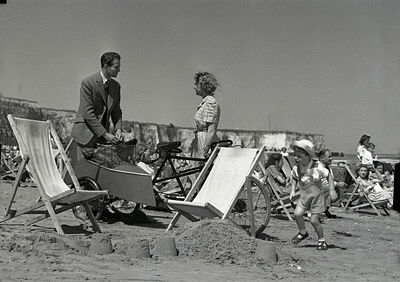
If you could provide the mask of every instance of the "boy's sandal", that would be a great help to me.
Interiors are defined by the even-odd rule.
[[[317,250],[328,250],[328,245],[327,247],[326,241],[318,241]]]
[[[292,238],[292,243],[297,244],[304,240],[305,239],[309,237],[309,235],[306,231],[306,234],[302,234],[299,232],[296,236]]]

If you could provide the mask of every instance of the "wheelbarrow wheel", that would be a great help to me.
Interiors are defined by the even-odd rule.
[[[106,203],[104,197],[100,197],[93,200],[89,201],[88,202],[89,206],[96,220],[100,219],[104,211]],[[80,185],[83,190],[95,191],[99,191],[102,190],[100,186],[96,181],[89,177],[83,177],[78,179]],[[76,218],[84,221],[88,219],[90,219],[89,218],[83,205],[78,205],[72,209],[73,213]]]
[[[250,184],[252,195],[253,208],[255,227],[255,234],[256,236],[260,234],[264,231],[268,224],[270,219],[271,211],[271,195],[267,187],[264,186],[260,181],[253,177],[250,177]],[[249,203],[247,193],[247,189],[245,186],[240,193],[238,199],[228,217],[232,221],[243,228],[246,232],[250,233],[250,216]]]
[[[140,209],[140,204],[135,202],[129,201],[123,199],[117,198],[113,198],[107,208],[107,210],[112,213],[118,213],[124,215],[129,215],[137,213]]]

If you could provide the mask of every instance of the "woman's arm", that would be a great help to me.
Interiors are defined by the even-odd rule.
[[[210,148],[211,143],[213,142],[216,135],[217,128],[215,123],[208,123],[207,121],[206,125],[207,129],[207,132],[204,151],[206,154]]]

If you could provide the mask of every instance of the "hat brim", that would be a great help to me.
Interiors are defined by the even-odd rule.
[[[315,154],[314,150],[307,146],[303,146],[305,145],[296,141],[293,142],[293,147],[295,147],[299,148],[303,150],[307,153],[313,158],[316,158],[316,154]]]

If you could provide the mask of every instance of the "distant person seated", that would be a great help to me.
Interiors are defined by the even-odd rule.
[[[370,180],[379,183],[383,188],[388,190],[389,191],[393,191],[394,183],[394,178],[388,170],[385,171],[383,162],[375,161],[372,163],[374,163],[375,171],[371,171],[369,175]]]
[[[361,163],[364,156],[366,149],[367,151],[366,146],[370,141],[370,135],[366,133],[362,135],[359,141],[359,144],[357,148],[357,158],[358,158]]]
[[[366,165],[361,165],[358,170],[357,173],[358,176],[357,179],[359,185],[359,189],[362,189],[367,195],[370,200],[373,201],[388,200],[389,202],[388,209],[389,207],[390,209],[393,204],[393,191],[390,191],[383,189],[381,185],[375,181],[369,179],[369,167]]]
[[[288,195],[290,192],[291,187],[290,178],[286,178],[282,170],[283,162],[282,155],[278,153],[274,153],[269,156],[268,161],[268,166],[266,170],[266,175],[267,179],[268,177],[272,179],[277,185],[274,187],[280,195]]]
[[[373,143],[367,143],[365,147],[366,149],[364,153],[363,157],[361,161],[362,164],[368,165],[372,167],[373,167],[373,160],[374,162],[373,154],[375,146]]]
[[[289,152],[288,154],[287,149],[286,147],[282,147],[281,150],[281,155],[284,156],[289,156]]]

